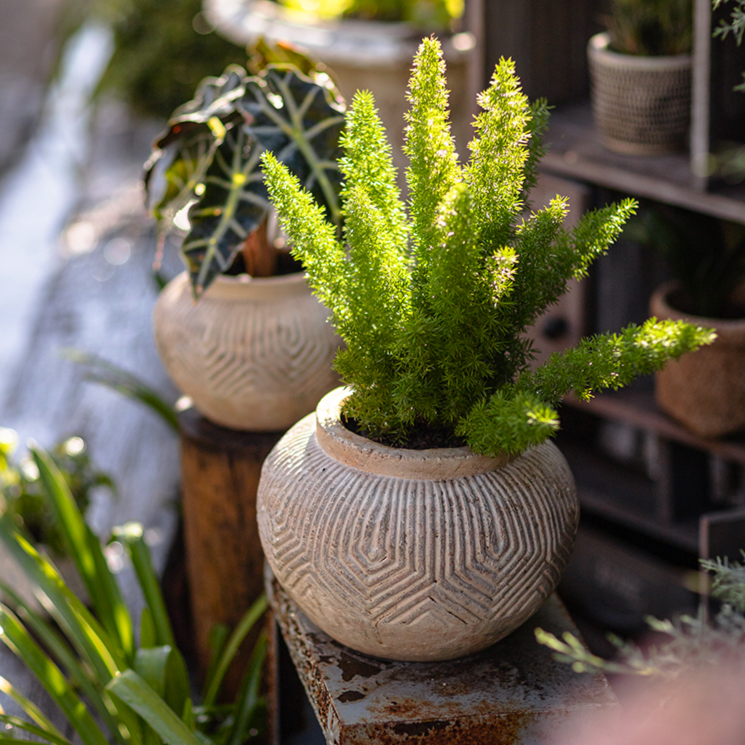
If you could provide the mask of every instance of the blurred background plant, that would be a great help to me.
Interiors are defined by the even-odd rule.
[[[732,295],[745,281],[745,229],[742,225],[726,222],[707,215],[668,206],[645,204],[625,227],[623,237],[659,251],[663,256],[674,279],[678,281],[683,291],[678,310],[707,318],[739,318],[745,316],[745,309]]]
[[[701,568],[711,573],[711,595],[721,603],[721,608],[710,622],[703,605],[697,616],[684,615],[672,620],[661,620],[650,617],[646,619],[650,629],[660,635],[661,641],[644,648],[609,634],[608,638],[618,650],[618,659],[609,661],[593,654],[571,633],[565,632],[562,639],[541,629],[536,629],[536,639],[542,644],[554,650],[556,659],[570,664],[577,673],[601,670],[607,673],[662,678],[675,678],[689,671],[735,665],[745,659],[745,564],[719,558],[713,561],[701,560]]]
[[[745,31],[745,0],[734,0],[729,19],[722,19],[719,24],[715,29],[713,33],[715,37],[725,38],[731,33],[735,39],[738,46],[741,45]],[[713,6],[714,10],[730,2],[730,0],[713,0]],[[745,79],[741,84],[734,89],[745,93]],[[742,77],[745,78],[745,70]]]
[[[95,98],[112,93],[128,104],[136,114],[166,119],[178,105],[190,98],[202,78],[233,63],[246,65],[247,51],[217,35],[202,10],[202,0],[90,0],[91,12],[111,27],[113,44],[112,53],[94,94]]]
[[[240,745],[261,735],[266,704],[260,694],[261,673],[266,652],[266,638],[262,633],[256,643],[234,700],[220,702],[225,676],[244,639],[266,610],[266,599],[261,597],[251,606],[231,634],[222,626],[215,629],[212,660],[200,700],[193,699],[186,663],[176,644],[168,612],[151,560],[142,525],[133,522],[113,530],[111,540],[119,543],[131,560],[144,601],[138,635],[116,579],[99,540],[85,520],[63,476],[49,455],[39,448],[31,446],[31,455],[44,501],[57,520],[63,545],[74,561],[90,599],[90,610],[67,586],[54,565],[30,544],[9,514],[0,515],[0,540],[28,577],[47,615],[36,611],[0,579],[0,588],[10,605],[0,604],[0,640],[30,669],[70,723],[75,741],[88,745],[158,745]],[[38,706],[10,682],[0,677],[0,689],[18,704],[29,720],[9,715],[0,708],[0,740],[19,742],[19,735],[31,734],[50,745],[71,745],[71,739],[61,732]]]
[[[610,33],[612,50],[624,54],[643,56],[655,56],[687,54],[691,53],[693,37],[693,6],[691,0],[614,0],[611,10],[611,14],[604,19]]]
[[[59,523],[44,497],[38,469],[30,453],[23,455],[15,464],[12,459],[17,446],[17,435],[12,429],[0,428],[0,513],[6,515],[36,543],[45,545],[53,555],[62,556],[67,554]],[[51,452],[51,457],[68,487],[79,510],[84,513],[87,509],[94,489],[105,488],[116,496],[116,489],[111,477],[93,468],[84,439],[74,435],[57,444]]]

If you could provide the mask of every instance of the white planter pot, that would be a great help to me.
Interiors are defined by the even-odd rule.
[[[409,107],[406,96],[412,61],[423,36],[430,35],[404,22],[386,22],[342,19],[336,20],[321,20],[309,14],[301,15],[269,0],[204,0],[205,11],[218,33],[240,45],[252,44],[262,37],[271,42],[286,41],[306,51],[314,58],[328,65],[348,105],[357,90],[367,90],[373,93],[379,114],[393,147],[392,157],[399,174],[400,185],[404,186],[404,173],[409,161],[400,150],[404,140],[404,113]],[[453,134],[462,159],[468,156],[467,143],[475,136],[472,125],[476,92],[469,83],[469,66],[475,51],[475,39],[469,32],[453,35],[444,35],[442,41],[444,57],[447,63],[447,75]]]
[[[616,53],[608,49],[609,37],[607,33],[594,35],[589,41],[587,50],[591,82],[591,96],[595,123],[602,135],[606,146],[615,151],[630,154],[652,154],[685,148],[690,121],[692,56],[688,55],[646,57]]]
[[[679,311],[669,301],[679,287],[674,283],[666,283],[655,292],[650,303],[651,313],[659,319],[684,320],[698,326],[715,329],[717,337],[713,343],[678,359],[669,361],[663,369],[655,374],[655,396],[659,407],[697,435],[708,438],[720,437],[745,430],[745,319],[730,320],[699,317]]]
[[[258,490],[258,518],[261,541],[270,567],[283,588],[317,626],[343,644],[376,657],[413,661],[444,660],[474,653],[504,637],[528,619],[555,588],[573,547],[579,511],[574,481],[565,459],[554,445],[547,442],[514,458],[491,459],[464,448],[416,451],[385,447],[350,432],[340,423],[339,410],[348,391],[339,388],[322,399],[315,415],[307,416],[282,438],[265,462]]]
[[[191,397],[197,410],[213,422],[229,428],[250,431],[276,431],[285,429],[312,410],[324,394],[339,383],[331,365],[340,341],[327,320],[328,312],[311,293],[302,273],[259,279],[219,276],[195,304],[185,271],[169,283],[158,298],[153,316],[156,345],[168,373],[182,392]]]

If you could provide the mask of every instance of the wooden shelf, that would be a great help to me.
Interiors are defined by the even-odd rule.
[[[585,403],[573,398],[564,399],[565,404],[607,419],[619,421],[647,430],[652,431],[674,442],[708,452],[717,457],[745,465],[745,438],[741,437],[717,440],[707,439],[696,436],[657,409],[652,393],[629,390],[623,390],[618,392],[604,393]]]
[[[703,180],[692,173],[687,153],[670,154],[655,156],[632,156],[615,153],[605,148],[594,126],[589,102],[557,108],[552,112],[546,139],[549,149],[541,163],[542,172],[591,183],[638,197],[647,198],[720,218],[745,224],[745,184],[710,192],[702,191]]]
[[[597,516],[655,540],[663,542],[694,555],[698,552],[699,538],[698,519],[690,519],[682,522],[668,523],[661,522],[655,514],[655,488],[651,481],[640,474],[588,451],[584,448],[562,443],[560,447],[575,475],[582,511]]]

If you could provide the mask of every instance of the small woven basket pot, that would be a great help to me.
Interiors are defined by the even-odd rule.
[[[645,57],[617,53],[609,50],[609,34],[603,33],[592,37],[588,44],[588,59],[591,83],[591,97],[595,124],[603,136],[604,143],[608,148],[617,152],[642,155],[685,149],[690,122],[692,57],[688,55]]]
[[[727,320],[693,316],[677,310],[671,303],[680,287],[674,283],[667,283],[657,290],[652,297],[650,305],[652,314],[660,319],[683,320],[698,326],[715,329],[717,337],[713,344],[701,348],[676,360],[669,361],[663,369],[655,374],[655,393],[658,406],[693,433],[706,438],[715,438],[745,431],[745,319]]]

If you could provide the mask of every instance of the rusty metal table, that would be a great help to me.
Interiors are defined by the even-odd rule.
[[[617,707],[617,701],[603,674],[575,674],[570,666],[553,660],[551,651],[535,642],[534,629],[539,626],[558,635],[566,631],[578,632],[557,596],[550,597],[535,616],[514,633],[480,654],[452,661],[436,663],[404,663],[373,658],[340,645],[316,627],[288,597],[267,568],[266,586],[274,616],[328,743],[336,745],[387,745],[400,742],[440,745],[447,743],[503,745],[546,745],[561,740],[568,724],[603,707]]]

